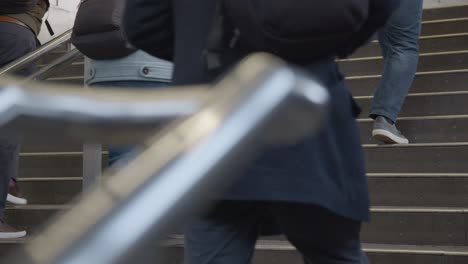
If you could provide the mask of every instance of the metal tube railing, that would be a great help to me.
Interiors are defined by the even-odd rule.
[[[72,34],[71,30],[68,30],[56,38],[48,42],[37,49],[25,55],[19,59],[14,61],[9,64],[5,65],[4,67],[0,68],[0,76],[4,74],[12,74],[17,71],[29,65],[42,56],[54,50],[58,47],[65,43],[69,42]]]
[[[141,254],[142,245],[160,240],[177,218],[193,208],[194,204],[204,201],[230,183],[242,168],[267,144],[288,144],[311,136],[318,128],[328,97],[327,90],[316,81],[308,78],[268,55],[257,55],[245,61],[212,89],[206,91],[212,95],[204,106],[192,116],[175,122],[168,126],[159,134],[148,140],[144,149],[138,156],[116,172],[107,172],[111,177],[99,187],[87,195],[75,206],[57,219],[25,248],[22,255],[17,255],[13,258],[20,263],[51,263],[55,264],[96,263],[134,263],[130,259]],[[49,117],[67,119],[65,115],[49,113]],[[138,258],[138,263],[145,263],[143,258]],[[37,105],[42,111],[47,106]],[[54,113],[61,112],[59,108],[54,108]],[[287,118],[286,112],[296,118]],[[134,123],[129,121],[127,126]]]
[[[55,73],[60,70],[69,65],[78,58],[83,56],[79,50],[75,49],[74,49],[70,51],[59,57],[46,66],[45,66],[38,71],[31,75],[26,78],[26,81],[36,80],[37,81],[45,80],[50,77]]]
[[[80,86],[69,86],[65,89],[59,85],[32,83],[25,84],[12,79],[0,81],[0,123],[3,127],[1,131],[2,136],[19,136],[24,144],[33,144],[43,141],[44,136],[48,136],[47,145],[73,144],[77,145],[84,142],[101,142],[105,144],[134,144],[151,135],[155,129],[167,123],[175,118],[187,116],[197,112],[211,96],[205,89],[199,87],[179,89],[175,87],[170,90],[158,89],[153,90],[147,89],[136,92],[135,89],[84,89]]]

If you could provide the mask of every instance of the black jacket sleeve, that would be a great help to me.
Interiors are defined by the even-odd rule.
[[[124,17],[124,27],[128,38],[131,44],[140,49],[156,57],[168,60],[172,60],[174,51],[174,33],[172,5],[172,0],[132,0],[128,1]]]
[[[340,52],[340,57],[346,57],[352,54],[356,49],[365,44],[370,40],[377,30],[383,27],[392,14],[399,6],[401,0],[369,0],[369,14],[367,19],[359,31],[354,34],[349,44],[345,49]]]

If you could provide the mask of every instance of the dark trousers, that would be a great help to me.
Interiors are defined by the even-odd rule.
[[[35,36],[32,31],[22,26],[10,23],[0,22],[0,67],[1,67],[21,57],[37,48],[37,41]],[[8,192],[9,182],[11,177],[17,177],[18,169],[19,143],[15,142],[7,141],[0,139],[0,219],[4,219],[4,214],[6,199]],[[26,76],[31,74],[34,68],[32,66],[19,70],[16,74],[20,76]]]
[[[188,226],[185,233],[186,240],[185,247],[185,264],[245,264],[250,263],[254,252],[257,239],[265,227],[265,223],[272,220],[275,225],[298,250],[304,257],[306,263],[315,264],[354,264],[369,263],[361,248],[360,234],[361,222],[338,216],[327,210],[318,206],[293,203],[267,202],[246,202],[234,201],[220,203],[209,213],[199,218]]]

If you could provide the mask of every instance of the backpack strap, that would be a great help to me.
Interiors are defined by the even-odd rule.
[[[207,70],[210,71],[217,69],[221,66],[221,61],[220,54],[223,47],[224,37],[225,33],[224,22],[224,16],[222,10],[222,1],[217,1],[211,29],[207,39],[207,46],[204,52],[205,64]]]
[[[54,32],[52,27],[49,22],[48,20],[49,19],[45,20],[45,24],[48,31],[50,35],[50,36],[54,36],[55,34],[55,32]]]

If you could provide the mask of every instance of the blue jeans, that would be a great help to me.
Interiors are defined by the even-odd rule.
[[[127,88],[131,87],[136,88],[158,88],[165,87],[170,84],[162,82],[138,81],[109,81],[105,82],[94,83],[89,86],[94,87],[118,87]],[[128,156],[131,151],[132,147],[109,147],[109,154],[108,165],[112,165],[117,161],[124,158],[128,157]]]
[[[419,54],[419,37],[421,29],[422,10],[423,0],[403,0],[400,6],[391,17],[384,28],[378,34],[379,41],[384,59],[384,67],[381,80],[375,92],[370,112],[370,116],[374,118],[377,114],[387,117],[395,122],[414,79],[417,67]]]

